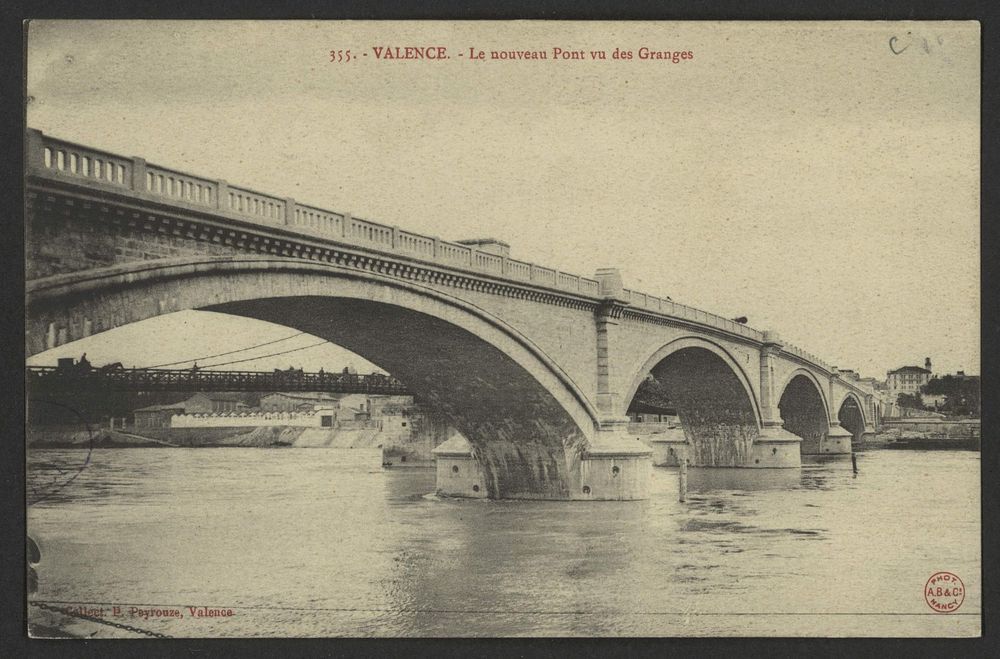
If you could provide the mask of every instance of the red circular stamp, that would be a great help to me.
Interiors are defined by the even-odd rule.
[[[924,588],[925,602],[935,611],[941,613],[948,613],[956,611],[962,604],[965,598],[965,586],[961,579],[953,573],[943,571],[933,574],[928,580]]]

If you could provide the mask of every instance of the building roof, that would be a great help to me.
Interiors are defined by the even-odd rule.
[[[277,395],[296,400],[311,401],[321,400],[328,401],[335,401],[339,398],[323,392],[312,393],[308,392],[271,392],[261,397],[273,396]]]
[[[174,404],[158,404],[136,409],[134,412],[147,411],[151,412],[155,411],[178,410],[184,411],[184,406],[180,403],[176,403]]]
[[[188,399],[189,400],[197,396],[202,396],[213,401],[230,401],[243,402],[243,395],[239,393],[229,392],[198,392]]]
[[[888,374],[903,373],[931,373],[931,371],[927,369],[917,366],[905,366],[889,371],[888,370]]]

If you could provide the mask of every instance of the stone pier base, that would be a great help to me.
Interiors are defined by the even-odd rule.
[[[576,460],[566,479],[566,500],[617,501],[647,499],[651,475],[651,451],[644,443],[627,436],[623,428],[598,431],[585,452]],[[474,456],[470,443],[458,433],[432,451],[436,461],[436,494],[444,496],[485,499],[488,495],[485,474]],[[532,499],[531,493],[518,492],[516,499]],[[553,499],[549,494],[539,493],[538,499]]]
[[[820,442],[818,455],[848,455],[852,453],[852,434],[839,425],[837,426],[832,426]]]
[[[690,458],[690,445],[687,441],[682,428],[669,428],[664,432],[649,436],[645,436],[640,439],[652,449],[652,466],[679,466],[681,460]]]
[[[613,501],[639,500],[648,498],[649,483],[651,479],[651,460],[652,450],[636,438],[627,433],[627,419],[620,422],[605,423],[603,428],[595,434],[587,451],[583,454],[580,462],[579,489],[571,494],[571,499]]]
[[[471,446],[465,438],[457,433],[432,451],[436,462],[436,491],[437,495],[471,498],[487,498],[487,492],[483,472],[472,454]]]
[[[801,438],[779,426],[765,426],[752,446],[750,460],[747,466],[753,468],[801,468]]]
[[[779,426],[764,427],[752,446],[749,461],[739,468],[797,468],[801,466],[800,448],[801,438]],[[653,452],[652,462],[654,466],[664,466],[668,467],[679,466],[681,460],[692,458],[692,446],[686,439],[682,428],[672,428],[664,432],[641,438],[650,446]],[[692,466],[711,467],[704,465],[690,465]]]

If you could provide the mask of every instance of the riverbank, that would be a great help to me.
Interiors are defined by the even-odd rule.
[[[863,448],[870,448],[894,450],[954,450],[979,451],[981,446],[979,437],[944,437],[922,436],[910,436],[886,438],[880,441],[877,435],[874,440],[865,443]]]
[[[110,430],[106,428],[93,429],[61,428],[29,429],[25,435],[28,448],[142,448],[203,447],[233,446],[250,447],[270,447],[291,446],[303,429],[299,428],[276,427],[272,428],[239,428]]]
[[[865,440],[863,444],[864,448],[936,450],[980,450],[981,442],[981,424],[979,420],[917,419],[886,420],[881,431],[874,436]]]
[[[234,447],[283,448],[330,448],[341,449],[364,448],[381,448],[387,466],[422,467],[435,464],[429,450],[434,447],[427,442],[395,437],[387,437],[377,431],[360,432],[354,429],[322,429],[285,426],[259,427],[197,428],[137,428],[117,429],[61,426],[29,429],[26,434],[26,446],[31,449],[146,448],[211,448]]]

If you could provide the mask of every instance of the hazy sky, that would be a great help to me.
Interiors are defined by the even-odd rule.
[[[35,22],[28,31],[28,124],[52,135],[415,231],[451,239],[492,236],[510,243],[512,256],[587,276],[605,265],[621,267],[625,285],[728,316],[747,315],[755,328],[770,329],[832,363],[882,377],[887,369],[933,357],[936,372],[979,371],[979,28],[975,23],[724,24],[559,23]],[[286,328],[200,313],[184,313],[96,336],[59,352],[99,354],[139,366],[211,354],[293,334]],[[607,50],[608,60],[505,62],[470,62],[468,48],[546,50]],[[377,61],[372,46],[443,45],[452,58],[441,62]],[[318,348],[240,367],[340,364],[342,352]],[[677,63],[637,60],[638,48],[693,52],[693,59]],[[338,48],[369,54],[350,63],[329,63],[328,52]],[[151,342],[149,328],[184,337],[184,341]],[[634,52],[630,62],[611,59],[615,47]],[[296,337],[273,347],[309,345],[310,337]],[[55,351],[31,361],[51,361]]]

